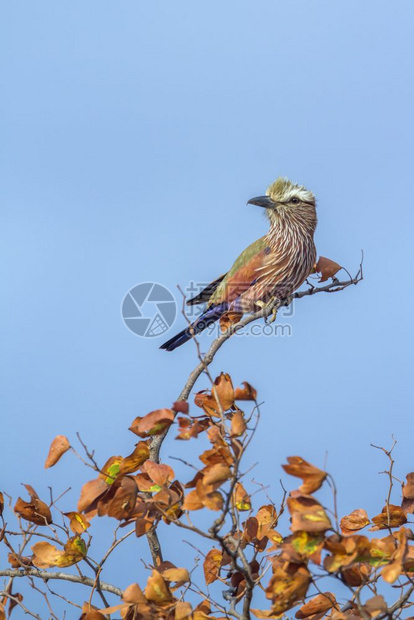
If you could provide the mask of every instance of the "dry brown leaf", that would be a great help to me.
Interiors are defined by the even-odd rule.
[[[175,611],[174,620],[185,620],[191,616],[192,612],[192,607],[190,603],[181,601],[178,601],[175,607]]]
[[[325,539],[324,547],[330,554],[324,559],[324,568],[332,573],[348,567],[358,558],[359,561],[370,561],[371,557],[371,543],[367,537],[360,535],[356,535],[342,537],[335,534]]]
[[[377,595],[367,600],[363,607],[366,612],[368,613],[371,618],[374,618],[381,613],[387,612],[388,608],[384,598],[382,595]]]
[[[108,516],[120,520],[127,519],[135,506],[138,490],[135,480],[129,476],[124,476],[110,487],[107,493],[98,499],[97,506],[99,516]]]
[[[218,463],[211,465],[207,466],[203,471],[203,479],[202,481],[204,486],[211,485],[219,485],[223,484],[226,480],[230,478],[231,474],[230,468],[224,463]]]
[[[175,582],[177,588],[186,583],[190,582],[190,576],[188,571],[186,568],[182,568],[172,567],[173,568],[168,568],[162,571],[162,575],[165,580],[169,582]]]
[[[187,415],[188,415],[189,411],[189,405],[187,401],[181,400],[182,401],[177,401],[173,403],[172,410],[177,413],[181,413]]]
[[[388,583],[394,583],[399,576],[404,572],[404,568],[403,564],[407,550],[407,529],[402,527],[395,535],[395,539],[397,543],[397,549],[393,553],[391,559],[392,561],[384,567],[381,573],[383,579]]]
[[[153,411],[143,417],[136,417],[129,430],[140,437],[145,438],[160,434],[170,427],[175,417],[172,410],[166,408]]]
[[[203,565],[203,567],[206,584],[207,585],[211,584],[218,579],[223,556],[221,550],[214,548],[207,553]]]
[[[148,579],[147,584],[145,590],[145,596],[147,600],[159,606],[163,606],[173,601],[173,597],[166,582],[161,575],[157,570],[154,570]]]
[[[97,499],[103,495],[109,488],[105,481],[101,477],[93,480],[86,482],[82,487],[80,496],[77,507],[79,512],[90,511],[92,506],[96,503]]]
[[[125,602],[129,604],[146,604],[147,600],[143,592],[140,587],[137,583],[133,583],[128,586],[124,591],[122,597]]]
[[[291,528],[292,532],[303,531],[311,533],[319,533],[324,532],[332,527],[330,520],[321,504],[314,498],[308,495],[302,495],[295,490],[288,499],[287,504],[291,517]]]
[[[236,508],[240,511],[247,511],[251,510],[251,502],[250,497],[241,483],[236,483],[233,495],[233,501]]]
[[[255,517],[257,521],[258,527],[256,536],[258,540],[260,540],[267,535],[269,531],[277,525],[278,519],[277,512],[274,506],[270,504],[262,506],[258,511]]]
[[[243,387],[241,388],[239,387],[234,390],[234,400],[238,400],[255,401],[257,400],[257,393],[256,389],[247,382],[242,382]]]
[[[170,466],[163,464],[159,464],[149,460],[147,460],[142,468],[142,471],[148,474],[154,484],[160,487],[167,484],[173,480],[175,476],[174,470]]]
[[[90,524],[83,515],[77,512],[68,512],[63,514],[68,517],[70,520],[69,526],[71,530],[74,534],[82,534],[88,527],[89,529]]]
[[[32,559],[29,557],[25,556],[21,556],[15,553],[10,552],[9,554],[8,552],[8,561],[12,567],[12,568],[16,568],[27,567],[32,565]]]
[[[128,456],[123,459],[120,465],[119,474],[128,474],[132,473],[136,471],[146,462],[149,457],[149,448],[147,443],[143,441],[137,443],[133,452]]]
[[[403,487],[402,493],[403,495],[402,508],[405,514],[414,514],[414,472],[412,472],[406,475],[406,482]]]
[[[407,522],[407,518],[403,510],[400,506],[389,504],[384,507],[379,515],[373,517],[372,520],[374,526],[370,528],[369,527],[370,531],[375,531],[379,530],[392,528],[399,527]]]
[[[266,590],[266,597],[272,600],[272,612],[276,614],[281,614],[294,606],[300,600],[305,596],[311,581],[311,574],[305,565],[284,563],[274,565],[273,575]]]
[[[358,587],[364,583],[370,574],[371,570],[370,566],[363,564],[348,567],[341,570],[341,576],[343,580],[348,586],[353,587]]]
[[[293,476],[301,478],[304,482],[298,489],[304,494],[310,494],[319,489],[327,476],[326,472],[314,466],[298,456],[287,457],[288,464],[282,466],[285,472]]]
[[[207,600],[203,600],[194,610],[192,620],[210,620],[211,606],[210,604]]]
[[[319,614],[324,613],[329,610],[336,605],[336,599],[334,594],[330,592],[325,592],[318,595],[306,602],[295,615],[295,618],[300,619],[307,618],[315,614]]]
[[[320,277],[319,282],[323,282],[331,278],[342,268],[339,264],[335,262],[330,259],[320,256],[315,266],[315,271],[321,274],[321,279]]]
[[[215,380],[211,392],[205,391],[205,390],[197,393],[194,401],[197,406],[202,408],[208,415],[215,417],[220,417],[222,413],[234,407],[234,390],[230,376],[226,373],[221,373]]]
[[[76,536],[67,541],[64,550],[59,549],[45,541],[39,542],[32,546],[33,555],[32,562],[37,568],[63,567],[67,567],[77,563],[86,555],[86,546],[83,540],[80,537]]]
[[[247,426],[246,422],[244,418],[243,412],[239,410],[235,412],[232,416],[231,421],[231,437],[240,437],[245,433]]]
[[[364,509],[356,509],[348,515],[342,518],[340,522],[341,531],[345,535],[353,534],[356,531],[358,531],[363,528],[370,523],[369,517]]]
[[[197,488],[188,493],[185,497],[183,505],[183,510],[193,511],[194,510],[198,510],[203,509],[204,505],[200,497]]]
[[[57,435],[53,440],[50,446],[48,455],[45,464],[45,468],[49,468],[56,464],[60,459],[63,454],[70,449],[70,444],[66,436],[62,435]]]
[[[19,497],[16,502],[14,509],[15,512],[24,519],[37,525],[47,525],[52,523],[52,517],[50,509],[44,502],[40,500],[37,494],[30,485],[24,485],[30,496],[30,501],[26,502]]]

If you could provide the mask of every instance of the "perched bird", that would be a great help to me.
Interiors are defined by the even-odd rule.
[[[278,178],[267,190],[266,195],[253,198],[246,203],[265,208],[270,224],[269,232],[246,248],[236,260],[230,270],[207,286],[199,295],[187,301],[188,306],[207,302],[206,309],[194,323],[163,344],[160,348],[170,352],[185,343],[228,312],[241,313],[254,312],[277,299],[282,299],[292,294],[306,279],[313,269],[316,257],[316,250],[313,238],[317,223],[315,196],[311,191],[284,178]]]

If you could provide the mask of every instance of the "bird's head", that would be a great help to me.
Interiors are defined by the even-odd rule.
[[[285,178],[279,177],[274,183],[269,186],[264,196],[260,196],[250,199],[248,203],[266,208],[267,214],[271,223],[286,217],[291,217],[299,219],[304,218],[310,222],[314,220],[316,226],[316,202],[314,194],[303,186],[296,184]]]

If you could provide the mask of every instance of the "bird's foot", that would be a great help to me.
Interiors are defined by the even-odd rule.
[[[269,302],[266,303],[260,300],[255,302],[255,304],[265,311],[265,320],[266,324],[271,324],[276,320],[277,314],[279,308],[279,304],[274,302],[276,302],[276,298],[272,298]]]

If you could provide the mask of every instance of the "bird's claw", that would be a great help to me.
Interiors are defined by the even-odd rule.
[[[278,306],[274,304],[275,300],[273,299],[269,301],[271,302],[266,303],[260,300],[255,302],[256,305],[267,312],[265,316],[265,322],[266,324],[270,324],[274,322],[275,321],[277,316]]]

